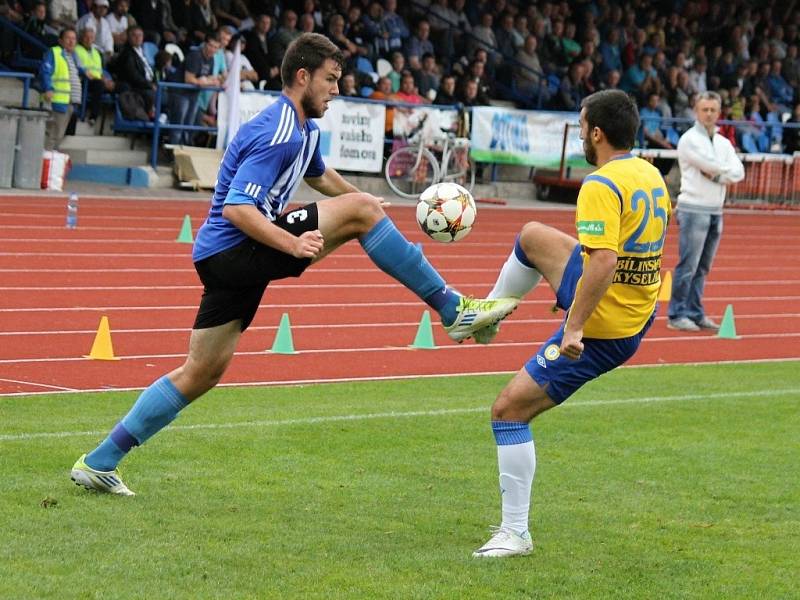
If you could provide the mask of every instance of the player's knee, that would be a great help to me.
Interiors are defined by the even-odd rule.
[[[365,232],[370,229],[385,216],[385,213],[379,199],[369,194],[360,194],[358,200],[357,218],[362,224]]]
[[[492,421],[506,421],[513,420],[517,417],[513,414],[511,397],[505,388],[497,397],[491,408],[491,417]]]

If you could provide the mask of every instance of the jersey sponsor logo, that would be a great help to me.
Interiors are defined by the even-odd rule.
[[[544,356],[547,360],[554,361],[558,359],[560,355],[560,349],[558,345],[554,344],[550,344],[545,348],[544,352]]]
[[[539,365],[543,368],[547,369],[547,366],[545,358],[538,354],[536,356],[536,360]]]
[[[613,283],[620,283],[628,285],[641,286],[649,286],[660,282],[661,255],[654,257],[636,257],[626,256],[618,258]]]
[[[577,228],[578,234],[595,235],[604,235],[605,227],[605,221],[577,221]]]

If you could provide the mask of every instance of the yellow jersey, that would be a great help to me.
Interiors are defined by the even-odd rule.
[[[666,185],[659,171],[650,163],[628,153],[614,158],[584,179],[577,199],[576,224],[585,269],[588,259],[587,249],[610,249],[617,253],[617,264],[612,283],[594,311],[584,325],[584,336],[588,338],[611,339],[633,336],[641,330],[654,310],[661,281],[660,276],[662,253],[669,219],[671,215],[671,204]]]

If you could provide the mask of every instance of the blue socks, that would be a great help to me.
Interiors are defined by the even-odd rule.
[[[115,427],[109,435],[97,448],[87,455],[85,461],[88,466],[99,471],[113,471],[125,455],[135,446],[140,445],[175,419],[179,411],[186,407],[189,403],[165,375],[145,389],[129,412]]]
[[[384,217],[368,232],[359,239],[360,243],[371,260],[382,270],[406,286],[432,308],[438,312],[444,324],[449,325],[455,321],[460,296],[448,288],[444,280],[426,259],[420,247],[409,242],[388,217]]]
[[[532,435],[529,424],[525,422],[499,421],[492,421],[491,425],[497,446],[515,445],[533,441]]]

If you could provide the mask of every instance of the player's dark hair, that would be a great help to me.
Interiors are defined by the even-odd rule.
[[[640,122],[637,106],[632,97],[620,90],[611,89],[594,93],[583,99],[580,107],[586,109],[585,118],[590,132],[595,126],[603,131],[608,142],[613,148],[623,150],[629,149],[634,146]]]
[[[323,65],[328,58],[336,61],[343,69],[345,60],[343,53],[330,39],[323,35],[314,33],[303,33],[288,46],[281,65],[281,76],[284,87],[290,87],[294,82],[295,74],[299,69],[304,68],[312,74]]]

